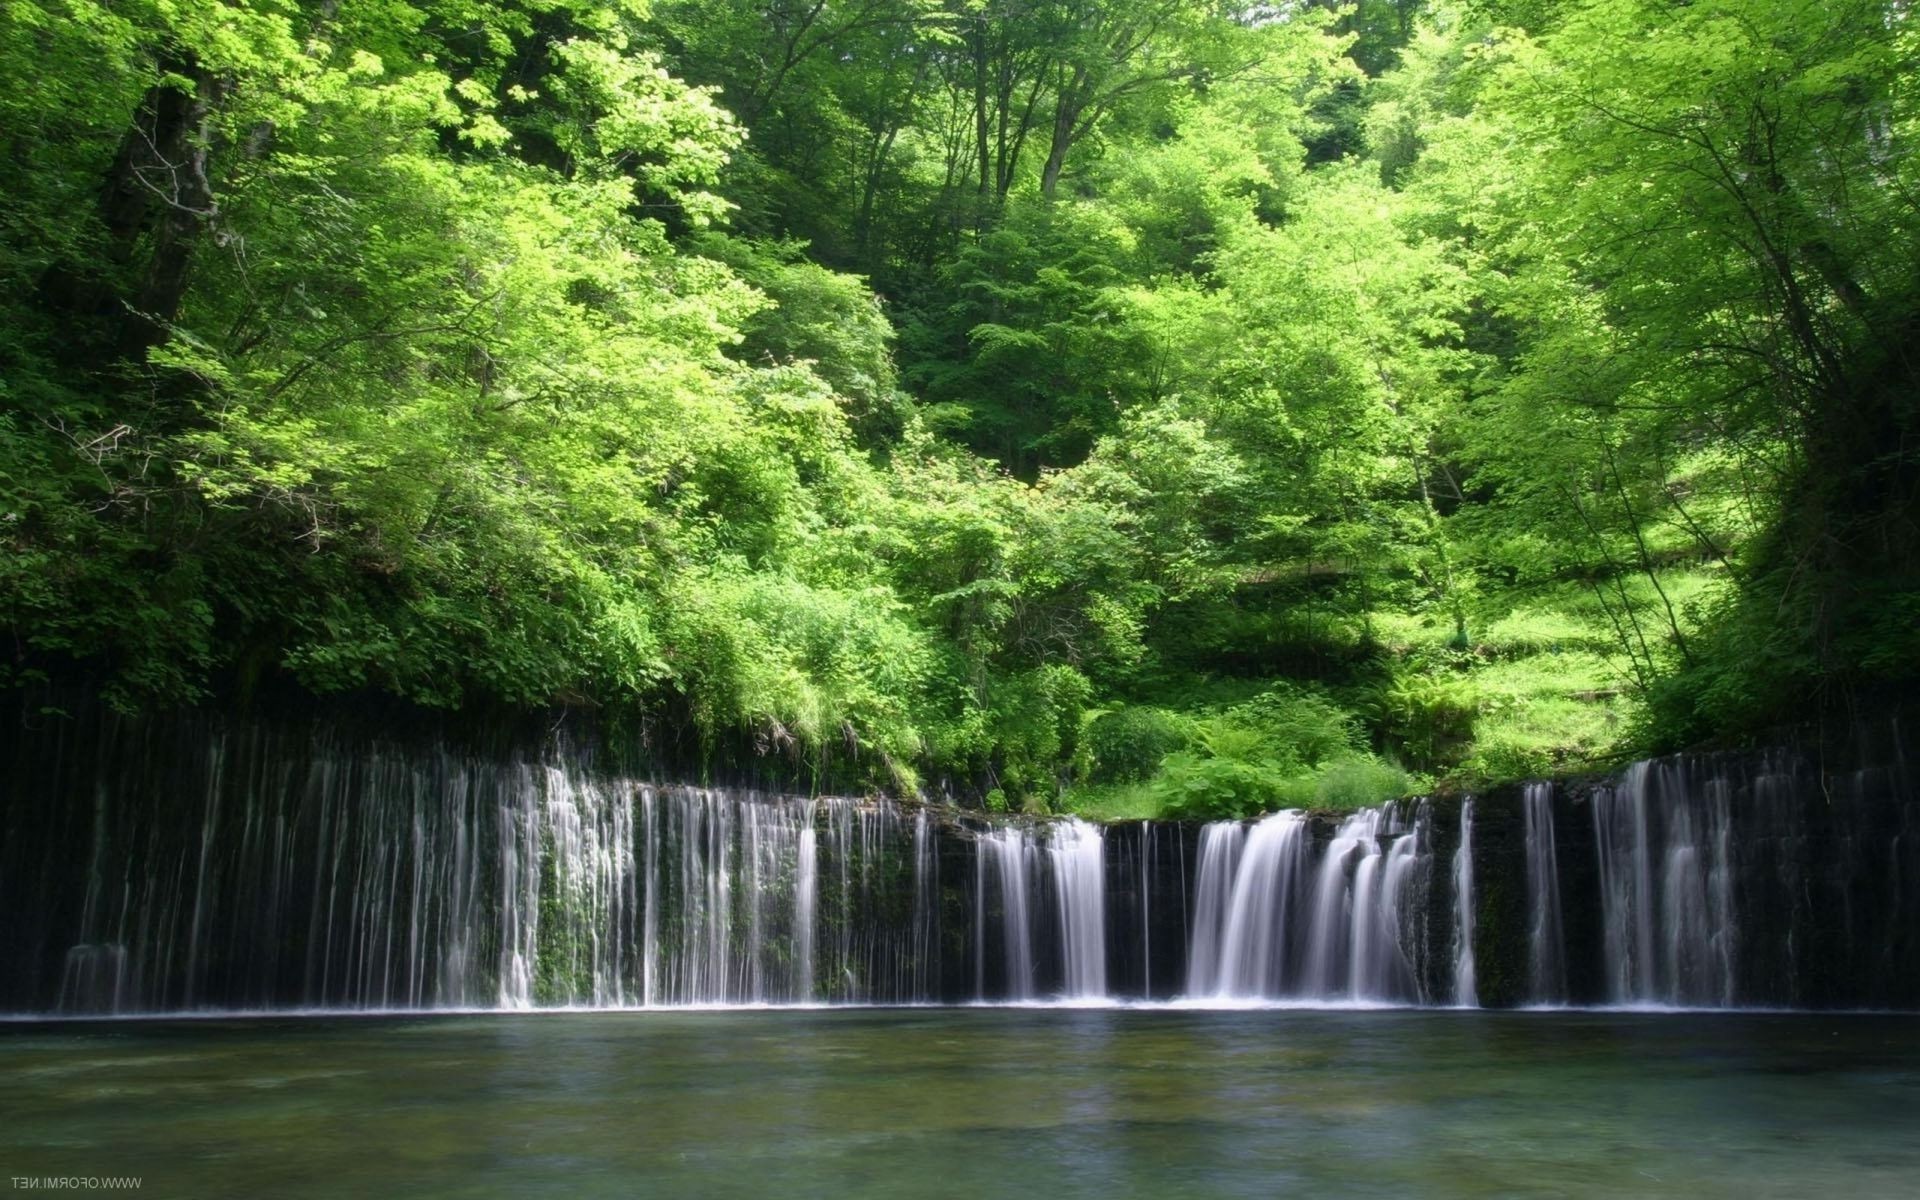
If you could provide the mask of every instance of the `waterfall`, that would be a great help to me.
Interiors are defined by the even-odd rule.
[[[935,858],[927,816],[893,804],[648,785],[590,774],[564,762],[490,764],[449,754],[407,755],[376,745],[350,755],[260,742],[258,733],[213,736],[196,762],[200,786],[182,803],[109,804],[103,779],[90,814],[83,892],[47,1003],[72,1012],[294,1007],[398,1008],[658,1005],[931,1000],[938,987]]]
[[[1635,765],[1611,781],[1522,787],[1515,807],[1483,797],[1462,802],[1448,886],[1434,887],[1433,804],[1406,800],[1333,817],[1285,811],[1250,822],[1093,824],[1078,820],[999,819],[901,802],[652,784],[593,769],[589,755],[556,742],[540,757],[485,758],[433,742],[407,746],[322,725],[101,718],[87,735],[6,729],[14,785],[0,800],[1,1011],[91,1013],[314,1008],[428,1009],[1135,999],[1173,994],[1189,1002],[1541,1004],[1911,1006],[1920,998],[1920,810],[1898,738],[1863,741],[1855,766],[1783,752],[1674,757]]]
[[[888,944],[888,930],[860,929],[859,910],[873,898],[875,864],[898,856],[922,871],[926,864],[906,847],[905,819],[894,807],[693,789],[591,783],[553,768],[501,811],[502,1005],[575,1005],[793,1003],[817,998],[923,1000],[908,981],[914,966],[897,961],[911,947]],[[837,884],[823,905],[822,876],[828,872]],[[835,936],[822,946],[823,908]],[[916,903],[913,922],[927,917]]]
[[[1064,967],[1064,996],[1079,999],[1103,998],[1107,995],[1104,838],[1099,828],[1075,818],[1052,827],[1049,846]]]
[[[126,1002],[127,976],[127,955],[125,946],[80,944],[69,948],[64,961],[57,1005],[61,1011],[93,1011],[118,1012],[130,1007]]]
[[[1004,965],[1004,996],[1015,1001],[1035,999],[1036,993],[1031,917],[1031,881],[1035,847],[1024,829],[1007,826],[980,834],[977,844],[983,861],[990,862],[1000,904],[1001,947]],[[984,923],[978,931],[984,934]]]
[[[1308,996],[1335,998],[1348,989],[1353,973],[1352,951],[1362,936],[1356,917],[1363,915],[1367,886],[1380,851],[1377,838],[1381,816],[1376,809],[1350,815],[1338,828],[1323,857],[1313,885],[1313,910],[1307,925],[1310,939],[1306,949],[1307,966],[1305,983]]]
[[[1423,845],[1426,810],[1423,804],[1412,822],[1401,822],[1401,805],[1392,805],[1383,810],[1389,842],[1376,876],[1363,893],[1356,882],[1357,893],[1351,994],[1357,999],[1426,1001],[1418,961],[1425,956],[1423,940],[1427,854]]]
[[[933,997],[939,984],[935,970],[939,951],[940,885],[936,838],[931,817],[924,807],[915,814],[913,842],[913,864],[914,898],[912,903],[913,927],[908,949],[912,970],[910,978],[897,992],[904,998],[923,1000]],[[810,979],[812,964],[808,962],[807,967]],[[807,932],[810,948],[811,928]],[[804,994],[811,997],[810,988]]]
[[[1226,965],[1225,930],[1233,888],[1236,882],[1241,847],[1246,835],[1246,827],[1237,822],[1213,822],[1203,828],[1199,842],[1193,928],[1190,934],[1186,994],[1190,996],[1218,995],[1225,985]]]
[[[972,913],[974,981],[973,998],[976,1003],[984,1003],[988,998],[986,978],[986,955],[985,932],[987,928],[986,912],[988,854],[976,838],[974,845],[974,874],[972,892]]]
[[[974,1000],[1032,1001],[1051,995],[1078,1001],[1108,998],[1108,886],[1104,831],[1099,826],[1071,818],[1038,826],[1016,823],[981,829],[973,834],[975,872],[972,897]],[[1051,897],[1052,922],[1045,922],[1047,897]]]
[[[797,999],[809,1002],[816,994],[815,938],[818,897],[818,835],[815,826],[815,806],[809,804],[800,833],[796,866],[794,941],[793,955],[798,973]],[[916,852],[916,866],[921,861]]]
[[[1233,822],[1213,822],[1202,831],[1187,984],[1189,998],[1408,1001],[1420,999],[1418,913],[1424,902],[1424,805],[1407,821],[1399,804],[1354,813],[1342,822],[1315,862],[1309,818],[1292,810],[1271,815],[1248,828]]]
[[[1525,840],[1530,981],[1530,999],[1537,1004],[1556,1004],[1566,1000],[1565,939],[1552,803],[1554,786],[1545,782],[1525,784],[1522,797]]]
[[[1726,1006],[1735,1003],[1736,922],[1728,794],[1725,779],[1690,780],[1685,761],[1635,764],[1611,787],[1594,796],[1594,817],[1607,994],[1610,1003]]]
[[[1202,899],[1202,909],[1213,903],[1219,912],[1217,942],[1213,944],[1209,928],[1205,958],[1196,952],[1196,972],[1192,993],[1227,998],[1250,998],[1283,995],[1286,987],[1284,953],[1295,890],[1304,873],[1306,821],[1298,812],[1283,812],[1260,821],[1247,831],[1241,845],[1238,826],[1232,826],[1237,850],[1229,874],[1215,876],[1213,881],[1224,898]],[[1203,859],[1203,880],[1207,869]]]
[[[1454,956],[1453,965],[1453,992],[1455,1006],[1479,1007],[1475,970],[1474,944],[1475,924],[1475,895],[1473,887],[1473,800],[1468,796],[1461,805],[1459,842],[1453,861],[1454,904],[1453,915]]]
[[[1152,909],[1151,900],[1154,857],[1153,822],[1144,820],[1140,824],[1142,852],[1139,857],[1140,872],[1138,889],[1140,921],[1140,951],[1142,974],[1141,995],[1150,997],[1153,993],[1152,956]]]
[[[658,967],[661,941],[661,915],[657,906],[647,905],[643,917],[641,957],[641,1003],[653,1007],[663,1001]],[[658,826],[658,796],[650,789],[643,792],[640,799],[644,833],[643,850],[644,868],[642,879],[643,894],[650,897],[659,894],[661,884],[660,843],[653,835]],[[808,958],[811,967],[811,948],[810,944]]]

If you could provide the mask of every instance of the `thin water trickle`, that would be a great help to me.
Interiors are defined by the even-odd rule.
[[[1523,797],[1529,932],[1530,1000],[1537,1004],[1558,1004],[1566,1000],[1565,943],[1553,808],[1554,788],[1549,783],[1532,783],[1524,786]]]
[[[1736,932],[1730,801],[1724,779],[1688,779],[1685,760],[1634,764],[1613,787],[1595,796],[1594,814],[1608,1002],[1726,1007],[1736,1001]]]
[[[1453,864],[1454,907],[1453,914],[1454,957],[1453,962],[1453,994],[1455,1006],[1479,1007],[1474,942],[1476,919],[1473,879],[1473,799],[1469,797],[1462,801],[1460,817],[1460,837]]]

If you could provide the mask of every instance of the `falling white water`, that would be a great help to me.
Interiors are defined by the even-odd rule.
[[[556,767],[530,768],[521,795],[543,797],[519,823],[528,836],[515,848],[528,857],[514,869],[528,885],[529,911],[512,918],[528,940],[515,951],[528,963],[539,962],[544,976],[533,981],[543,1003],[612,1007],[632,1003],[625,964],[635,912],[632,882],[634,873],[632,808],[626,797],[598,781],[572,776]],[[522,1006],[534,999],[530,990],[514,997]]]
[[[1248,828],[1232,822],[1211,823],[1202,833],[1187,986],[1188,998],[1413,1001],[1420,999],[1417,921],[1425,896],[1424,805],[1410,823],[1401,820],[1401,805],[1389,805],[1356,813],[1344,820],[1315,860],[1309,818],[1293,810],[1272,815]]]
[[[1550,783],[1529,783],[1523,788],[1523,799],[1529,927],[1530,998],[1534,1003],[1549,1004],[1564,1002],[1566,994],[1564,933],[1552,803],[1554,790]]]
[[[1152,822],[1143,819],[1140,823],[1141,839],[1141,851],[1139,857],[1138,905],[1140,918],[1140,955],[1142,982],[1141,994],[1148,997],[1153,994],[1151,921],[1153,909],[1151,901],[1153,856],[1155,845]]]
[[[1076,818],[1053,825],[1047,846],[1051,862],[1063,964],[1063,996],[1075,999],[1103,998],[1107,995],[1104,838],[1099,828]]]
[[[1193,928],[1190,934],[1186,994],[1193,997],[1218,995],[1225,972],[1225,929],[1246,828],[1239,822],[1213,822],[1202,828],[1199,846]]]
[[[938,914],[940,909],[939,863],[935,830],[927,809],[922,807],[915,814],[913,841],[913,882],[912,931],[906,950],[911,969],[896,986],[899,998],[930,999],[938,986],[936,966],[939,952]]]
[[[974,976],[973,996],[976,1002],[985,1002],[988,998],[986,983],[987,875],[989,854],[976,838],[974,845],[974,875],[972,891],[972,937]]]
[[[1364,880],[1380,851],[1378,840],[1380,815],[1377,809],[1353,814],[1339,827],[1323,855],[1313,886],[1313,905],[1306,956],[1305,991],[1310,996],[1332,998],[1346,995],[1352,975],[1350,957],[1356,941],[1357,893],[1364,895]]]
[[[1006,827],[983,833],[978,840],[979,852],[991,863],[1001,906],[1001,943],[1005,974],[1004,995],[1008,1000],[1032,1000],[1036,995],[1031,915],[1031,874],[1036,852],[1029,835],[1022,828]]]
[[[661,839],[657,835],[661,822],[659,814],[659,797],[653,789],[644,789],[641,796],[645,869],[642,880],[643,894],[649,901],[644,907],[642,953],[642,1003],[651,1006],[661,1003],[661,984],[659,966],[661,939],[661,915],[659,906],[651,902],[661,889]]]
[[[1696,784],[1687,777],[1685,760],[1634,764],[1614,787],[1595,796],[1594,814],[1608,998],[1612,1003],[1727,1006],[1736,999],[1736,943],[1729,800],[1724,779],[1707,779]]]
[[[348,758],[318,750],[304,759],[246,744],[232,756],[214,739],[186,811],[99,802],[91,820],[86,891],[44,1003],[75,1012],[164,1011],[193,1007],[430,1008],[929,1001],[940,987],[935,840],[925,814],[884,803],[647,786],[547,763],[487,764],[450,755],[400,755],[376,746]]]
[[[1424,888],[1415,896],[1412,884],[1423,872],[1426,859],[1422,852],[1419,826],[1403,827],[1396,821],[1397,811],[1388,809],[1390,842],[1377,871],[1377,879],[1370,876],[1364,889],[1357,878],[1355,890],[1354,947],[1350,991],[1353,998],[1383,1000],[1409,996],[1424,1000],[1411,946],[1417,942],[1418,919],[1425,902]]]
[[[125,946],[80,944],[69,948],[64,962],[59,997],[59,1007],[69,1011],[95,1009],[108,1012],[121,1011],[125,1005],[127,984],[127,954]]]
[[[1463,1007],[1479,1007],[1475,969],[1474,940],[1476,919],[1473,880],[1473,801],[1470,796],[1462,802],[1460,818],[1460,837],[1453,864],[1454,900],[1454,959],[1453,966],[1454,1004]]]
[[[43,759],[21,757],[13,798],[0,799],[0,940],[19,951],[0,975],[0,1005],[20,1013],[174,1012],[179,1010],[785,1004],[1133,998],[1176,986],[1199,1002],[1422,1003],[1433,993],[1470,1006],[1491,986],[1475,969],[1505,927],[1476,926],[1475,891],[1508,819],[1525,823],[1524,937],[1531,978],[1519,1000],[1666,1006],[1914,1004],[1914,932],[1920,922],[1920,807],[1901,758],[1827,777],[1804,756],[1700,756],[1642,763],[1593,796],[1594,871],[1576,870],[1550,786],[1527,787],[1516,811],[1463,803],[1447,911],[1432,911],[1431,806],[1401,802],[1327,821],[1295,813],[1205,826],[1195,847],[1178,824],[1120,828],[991,820],[889,802],[649,785],[598,773],[563,745],[542,759],[474,757],[446,744],[423,749],[307,725],[204,722],[118,726]],[[972,858],[971,884],[940,873]],[[1428,930],[1451,964],[1429,954]]]
[[[1224,998],[1251,998],[1286,994],[1285,936],[1290,927],[1298,881],[1304,876],[1308,824],[1302,814],[1288,810],[1258,822],[1247,832],[1224,908],[1218,949],[1209,953],[1213,968],[1213,979],[1198,981],[1205,993]]]
[[[834,982],[848,984],[850,992],[858,986],[851,973],[852,941],[856,931],[851,923],[843,921],[836,926],[835,958],[849,974]],[[849,846],[853,843],[852,830],[853,811],[849,808],[837,806],[829,810],[827,817],[831,839],[838,845]],[[839,908],[843,913],[852,910],[853,882],[853,870],[848,855],[841,855],[838,860],[836,896]]]
[[[816,807],[810,803],[806,809],[798,845],[793,943],[798,975],[797,999],[808,1001],[814,997],[816,987],[815,962],[816,913],[818,900],[818,836],[814,824]]]
[[[529,804],[503,804],[500,812],[498,858],[502,900],[498,1005],[504,1008],[524,1008],[532,1005],[534,986],[534,962],[537,956],[540,882],[539,836],[536,809]],[[337,856],[333,861],[336,875],[342,863]],[[357,897],[364,890],[356,886],[352,890]],[[330,894],[328,907],[330,918],[333,906]],[[330,952],[325,958],[330,964],[334,957]],[[329,944],[333,925],[329,920]]]

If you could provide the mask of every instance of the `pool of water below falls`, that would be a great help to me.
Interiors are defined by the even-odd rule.
[[[1896,1197],[1920,1188],[1920,1019],[1894,1016],[1431,1011],[1192,1011],[1176,1009],[883,1008],[731,1012],[559,1013],[0,1023],[0,1174],[140,1177],[140,1196],[1103,1197],[1405,1196]]]

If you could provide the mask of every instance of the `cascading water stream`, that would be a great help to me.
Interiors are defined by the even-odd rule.
[[[1366,916],[1367,882],[1371,879],[1380,849],[1377,838],[1381,816],[1376,809],[1349,816],[1336,832],[1323,857],[1313,885],[1313,911],[1308,926],[1311,938],[1306,948],[1305,995],[1318,998],[1350,996],[1355,967],[1353,956]]]
[[[1384,813],[1391,840],[1382,857],[1377,880],[1369,880],[1370,886],[1357,900],[1351,993],[1354,998],[1385,1001],[1408,999],[1421,1003],[1426,999],[1416,965],[1419,926],[1417,917],[1425,902],[1424,888],[1415,887],[1424,881],[1427,857],[1423,850],[1421,823],[1401,824],[1398,806],[1389,806]]]
[[[818,835],[814,824],[816,805],[808,804],[799,836],[796,868],[794,945],[793,954],[798,974],[797,998],[803,1001],[812,1001],[817,988],[815,951],[818,899]]]
[[[1142,974],[1142,996],[1153,995],[1153,978],[1152,905],[1151,900],[1155,842],[1152,822],[1143,820],[1140,824],[1142,852],[1139,859],[1138,903],[1140,919],[1140,939]]]
[[[1031,1002],[1048,995],[1079,1001],[1108,999],[1105,838],[1102,828],[1076,818],[1037,827],[1010,824],[975,833],[974,928],[974,998]],[[991,962],[1000,966],[998,995],[989,988]],[[1000,949],[996,956],[989,946],[990,934]],[[1045,922],[1048,896],[1053,920]]]
[[[1479,1007],[1474,942],[1476,920],[1473,881],[1473,801],[1470,796],[1462,801],[1460,816],[1460,835],[1453,862],[1454,905],[1453,910],[1454,957],[1453,962],[1453,993],[1455,1006]]]
[[[1306,821],[1298,812],[1281,812],[1245,829],[1237,824],[1211,824],[1203,834],[1200,900],[1188,994],[1238,1000],[1286,994],[1286,935],[1298,885],[1304,874]]]
[[[931,1000],[938,986],[934,841],[926,817],[886,804],[644,786],[526,762],[493,768],[446,757],[411,759],[374,752],[351,764],[321,754],[301,772],[233,780],[218,768],[230,757],[216,742],[192,830],[173,829],[168,814],[134,806],[93,812],[90,879],[52,1003],[69,1011],[160,1011],[210,1006],[391,1008],[657,1005]],[[251,752],[240,757],[257,768],[267,757]]]
[[[984,862],[988,862],[1000,905],[1001,950],[1004,967],[1004,997],[1017,1001],[1032,1000],[1037,996],[1032,943],[1032,860],[1036,857],[1031,840],[1023,829],[1011,827],[984,832],[976,841]],[[983,937],[979,944],[985,954]]]
[[[1545,783],[1525,784],[1522,796],[1526,861],[1528,936],[1531,1000],[1538,1004],[1559,1004],[1566,1000],[1565,939],[1553,811],[1553,785]]]
[[[138,726],[52,762],[20,753],[0,851],[0,1012],[164,1012],[203,1009],[384,1008],[1092,1001],[1177,995],[1189,1002],[1544,1004],[1909,1006],[1920,1002],[1920,808],[1898,752],[1831,776],[1795,755],[1679,757],[1639,765],[1610,782],[1461,802],[1447,875],[1435,889],[1434,803],[1403,801],[1330,818],[1286,811],[1251,822],[1125,824],[990,818],[891,802],[648,785],[595,772],[562,746],[542,760],[495,760],[261,724]],[[1511,875],[1525,890],[1476,887]]]
[[[1215,822],[1204,826],[1199,840],[1193,927],[1189,940],[1189,953],[1185,992],[1189,997],[1216,996],[1227,986],[1227,965],[1226,926],[1242,848],[1248,830],[1239,822]]]
[[[1731,853],[1731,819],[1726,788],[1719,780],[1688,781],[1683,762],[1635,764],[1615,785],[1594,797],[1594,817],[1608,1001],[1619,1004],[1726,1006],[1735,1001],[1736,920]]]
[[[1063,996],[1073,999],[1098,999],[1107,997],[1104,840],[1100,829],[1076,818],[1053,827],[1049,843],[1064,968]]]
[[[1229,822],[1210,823],[1202,832],[1187,986],[1187,997],[1240,1001],[1269,999],[1388,1002],[1419,1000],[1417,940],[1411,915],[1419,910],[1426,853],[1421,832],[1425,809],[1403,824],[1399,805],[1387,805],[1348,816],[1316,858],[1309,818],[1293,810],[1274,814],[1249,827]]]

